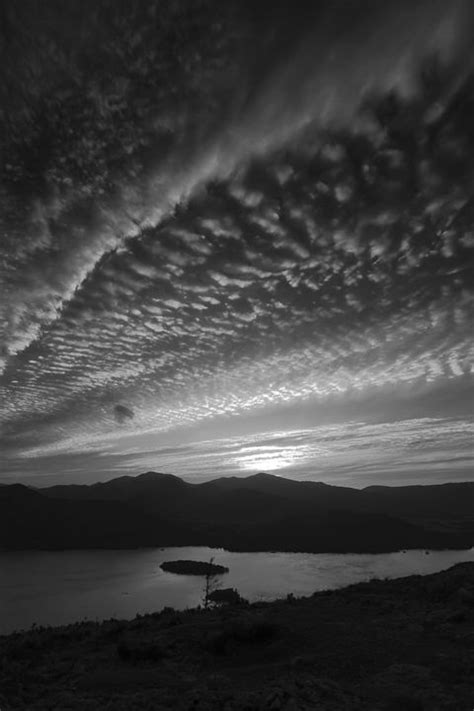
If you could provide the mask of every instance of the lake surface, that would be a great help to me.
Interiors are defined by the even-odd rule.
[[[436,572],[462,561],[474,561],[474,548],[467,551],[412,551],[382,554],[235,553],[202,547],[184,547],[163,549],[72,551],[56,552],[0,552],[0,634],[28,628],[34,623],[38,625],[61,625],[85,619],[132,618],[138,613],[155,612],[168,605],[181,610],[201,603],[204,578],[166,573],[159,568],[161,561],[178,559],[208,560],[213,556],[215,563],[229,567],[230,572],[222,577],[222,587],[234,587],[249,601],[269,600],[292,593],[298,596],[309,595],[318,590],[334,588],[374,578],[395,577]]]

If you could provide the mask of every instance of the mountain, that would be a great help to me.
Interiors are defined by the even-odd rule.
[[[0,549],[56,549],[79,548],[116,548],[142,546],[151,544],[160,545],[170,536],[170,543],[173,539],[172,532],[154,518],[124,503],[92,500],[77,501],[64,499],[56,500],[22,485],[3,486],[0,492]]]
[[[134,477],[122,477],[103,483],[79,486],[57,486],[39,490],[42,494],[55,499],[63,499],[113,501],[121,501],[150,513],[184,521],[221,521],[233,522],[251,519],[272,518],[279,512],[288,510],[288,502],[275,496],[270,492],[253,491],[250,487],[243,486],[234,490],[228,490],[206,484],[190,484],[173,475],[150,472]]]
[[[141,546],[205,545],[243,551],[269,550],[319,552],[380,552],[412,548],[470,548],[474,542],[474,482],[428,486],[389,487],[375,486],[360,490],[315,482],[297,481],[262,473],[243,478],[229,477],[192,485],[171,474],[147,472],[135,477],[127,476],[91,485],[69,485],[35,489],[18,484],[2,487],[0,491],[0,548],[123,548]]]
[[[311,507],[326,508],[349,508],[355,506],[360,494],[359,490],[347,487],[334,486],[319,482],[293,480],[261,472],[251,476],[242,478],[236,477],[220,478],[201,485],[206,487],[210,490],[214,488],[221,491],[234,492],[245,490],[281,497],[289,501],[311,504]]]
[[[436,485],[420,485],[399,487],[371,486],[360,490],[352,488],[329,485],[321,482],[314,482],[291,480],[263,473],[244,478],[233,477],[217,479],[207,484],[225,491],[251,490],[283,497],[287,500],[304,504],[313,512],[338,509],[366,513],[383,514],[439,531],[468,532],[474,534],[474,482],[448,483]]]
[[[154,495],[158,490],[162,496],[167,492],[173,494],[179,489],[184,490],[187,485],[183,480],[173,475],[154,472],[147,472],[138,476],[124,476],[105,482],[100,482],[90,485],[58,485],[39,490],[52,498],[62,498],[81,500],[87,499],[106,500],[128,500],[133,497],[141,497],[145,498],[149,495]]]
[[[474,533],[474,482],[465,482],[423,486],[386,487],[380,486],[371,486],[362,490],[362,499],[366,510],[377,510],[384,513],[414,521],[424,526],[441,530],[469,530]]]

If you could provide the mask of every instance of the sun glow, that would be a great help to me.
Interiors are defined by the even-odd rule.
[[[304,459],[307,451],[307,446],[281,447],[271,446],[273,447],[255,447],[245,448],[248,453],[239,455],[237,459],[237,463],[240,468],[246,471],[273,471],[292,466]]]

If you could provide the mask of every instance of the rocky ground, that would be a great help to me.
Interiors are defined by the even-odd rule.
[[[36,628],[0,638],[0,707],[3,711],[24,710],[89,711],[97,710],[126,711],[175,709],[179,711],[307,710],[330,711],[360,710],[369,711],[471,711],[474,706],[474,564],[464,563],[432,576],[416,576],[390,581],[373,581],[339,590],[316,593],[312,597],[215,609],[178,612],[168,609],[129,621],[110,620],[100,623],[86,622],[60,628]]]

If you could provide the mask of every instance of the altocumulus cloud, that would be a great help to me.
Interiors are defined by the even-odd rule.
[[[9,125],[2,134],[7,158],[3,183],[2,316],[2,414],[7,471],[15,471],[18,456],[30,452],[71,452],[93,446],[104,453],[118,435],[115,423],[127,424],[127,432],[162,437],[176,430],[309,402],[316,414],[335,404],[342,411],[357,404],[363,421],[365,402],[379,396],[381,419],[393,419],[391,392],[405,393],[418,417],[417,394],[462,382],[460,402],[472,396],[472,327],[474,305],[472,275],[474,201],[471,196],[474,107],[467,40],[471,26],[470,3],[389,3],[383,18],[359,2],[340,20],[330,3],[288,26],[277,11],[269,27],[243,3],[229,3],[218,11],[213,2],[202,2],[194,14],[185,12],[181,3],[150,3],[140,9],[119,10],[104,24],[105,3],[99,3],[85,41],[73,29],[80,21],[80,4],[45,10],[44,33],[59,23],[62,31],[43,49],[24,45],[35,13],[8,5],[14,49],[5,73],[23,86],[2,119]],[[43,160],[29,161],[24,142],[37,146],[36,103],[43,105],[51,149]],[[294,458],[310,468],[309,448]],[[28,66],[38,66],[33,93]],[[173,52],[178,35],[184,53]]]

